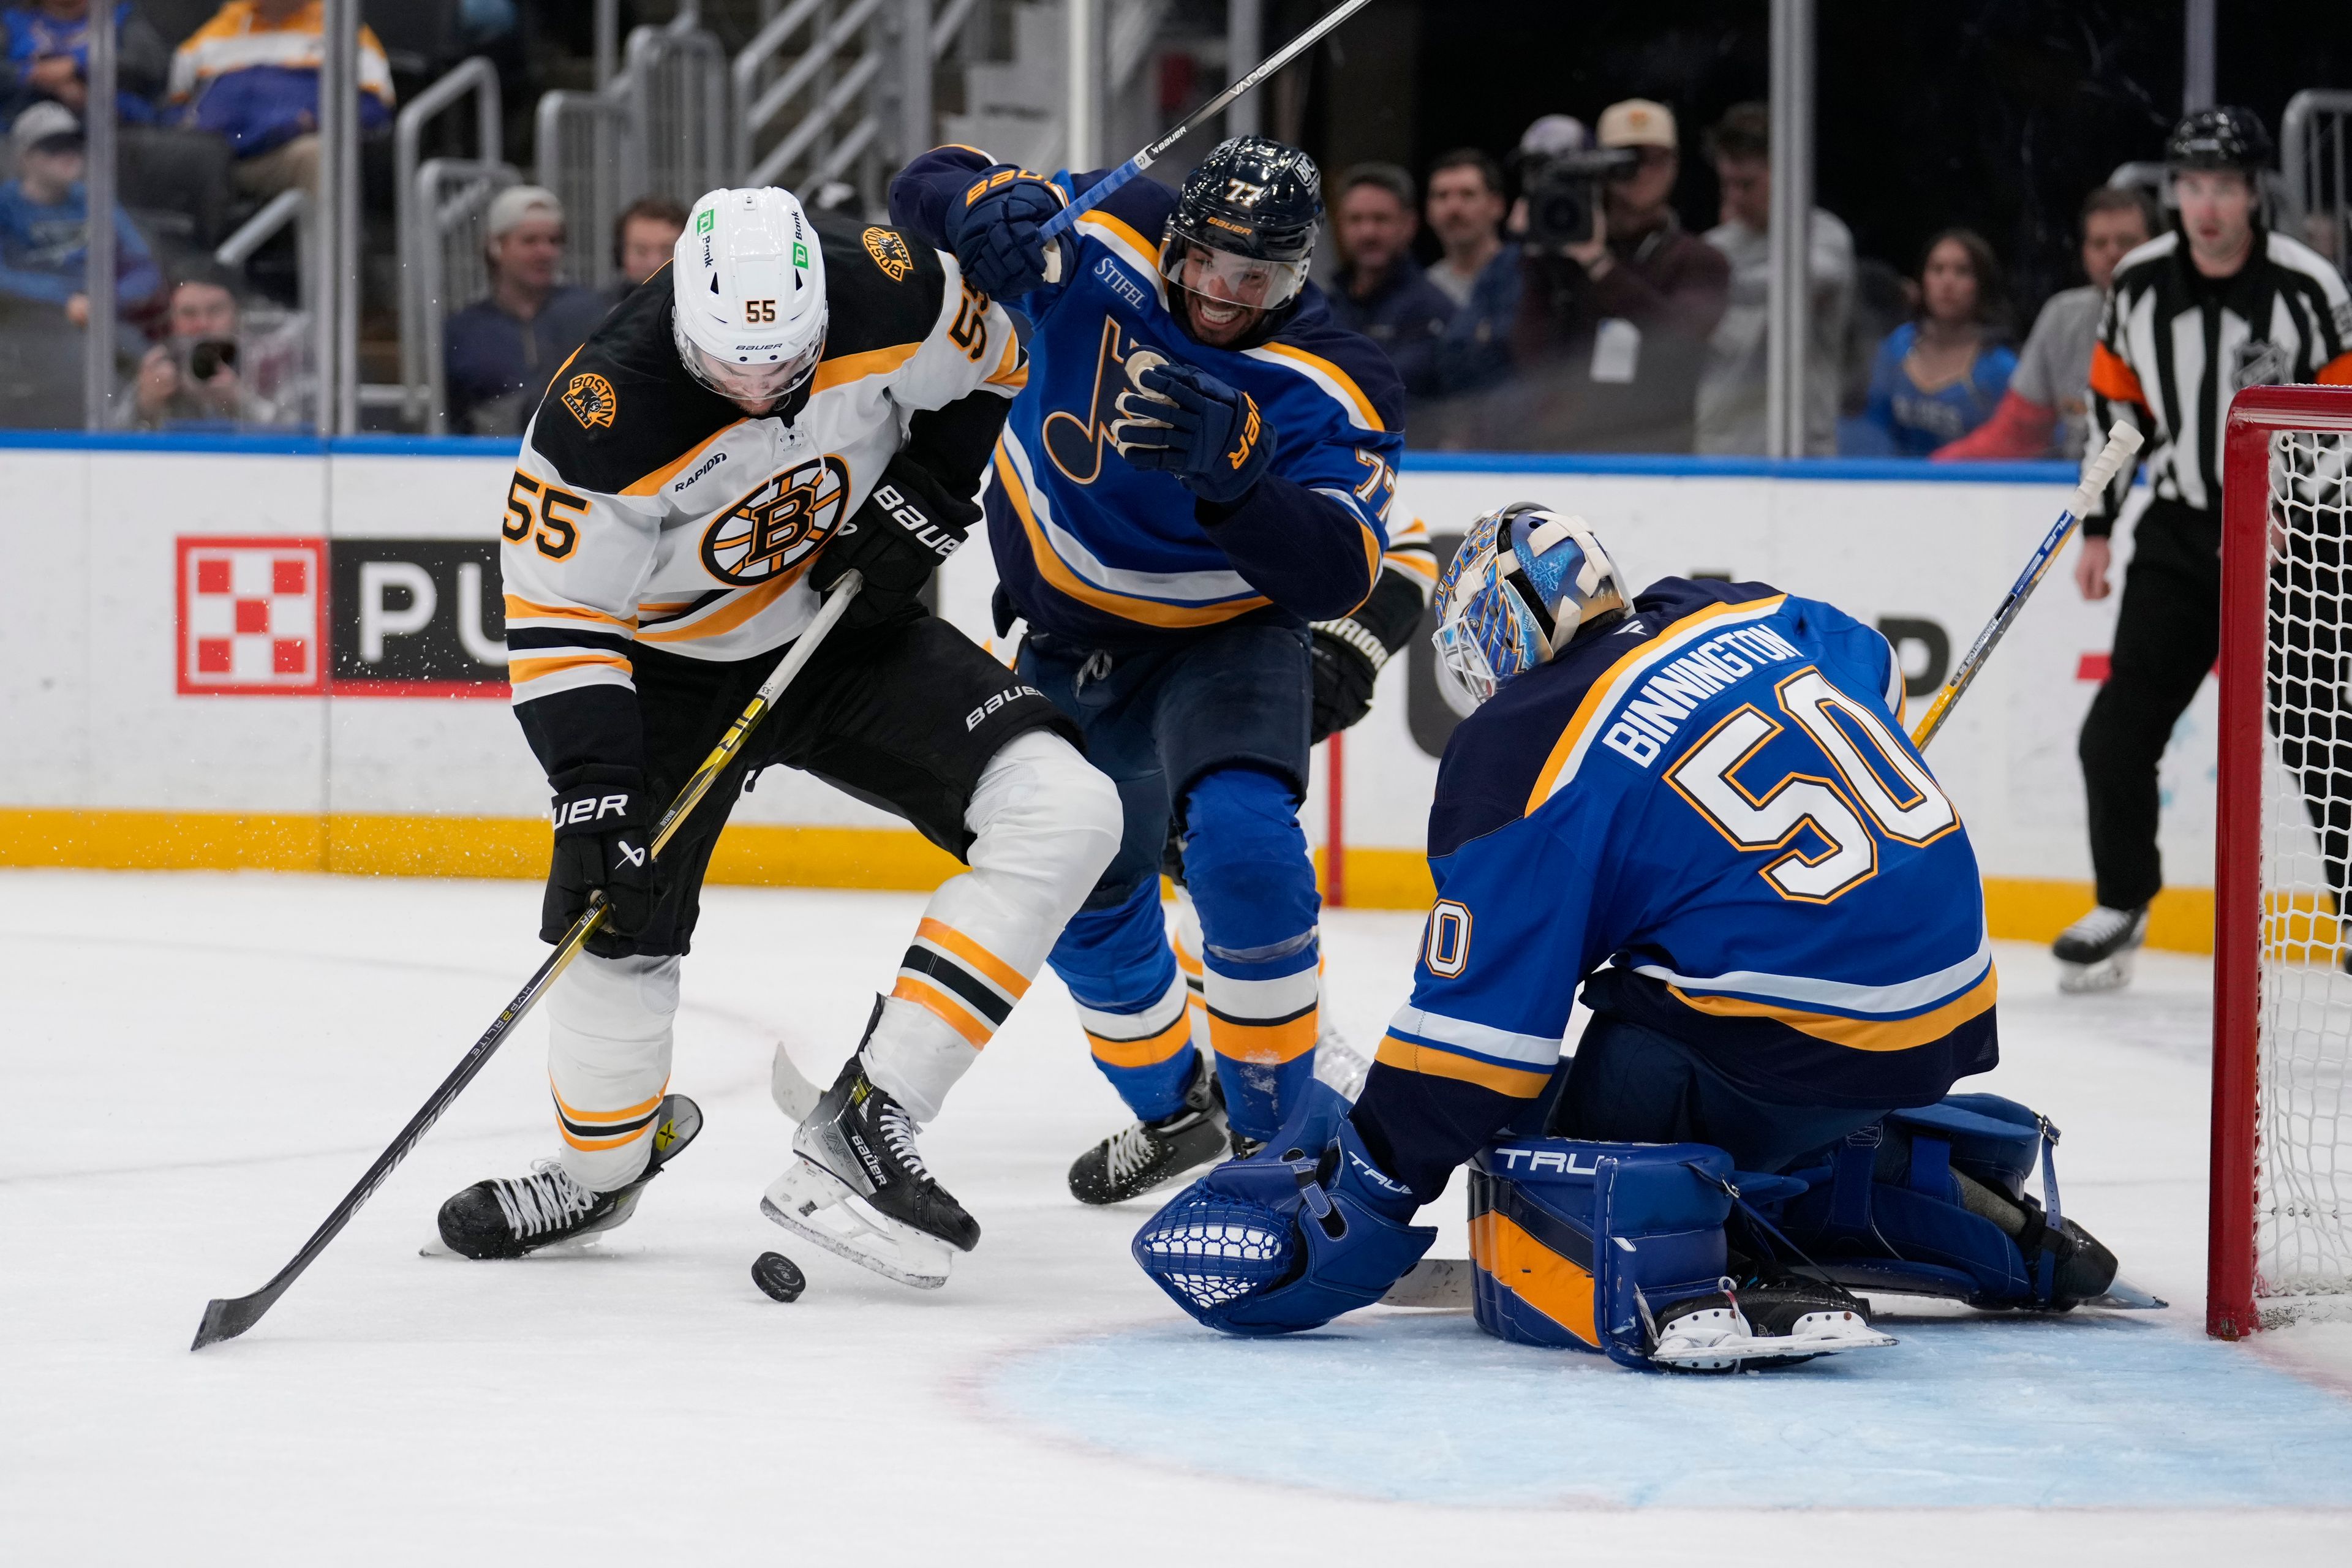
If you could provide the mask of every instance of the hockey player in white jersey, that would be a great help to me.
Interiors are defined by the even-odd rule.
[[[509,488],[501,563],[514,709],[551,786],[555,841],[541,935],[555,942],[601,891],[611,915],[550,994],[550,1075],[561,1152],[524,1176],[476,1183],[444,1204],[438,1225],[450,1248],[470,1258],[509,1258],[623,1222],[644,1187],[695,1133],[699,1112],[668,1087],[674,1016],[704,870],[732,800],[762,766],[795,766],[898,814],[970,868],[935,892],[860,1043],[794,1139],[793,1163],[762,1203],[770,1216],[857,1262],[911,1284],[938,1285],[980,1226],[926,1170],[915,1137],[1016,1003],[1119,841],[1118,792],[1077,753],[1071,722],[916,597],[980,514],[972,497],[1027,361],[1005,310],[962,281],[955,260],[887,226],[821,238],[791,195],[763,189],[714,191],[698,202],[669,267],[630,294],[556,376],[528,431]],[[854,567],[865,584],[846,616],[655,864],[648,834],[658,814],[814,615],[823,591]],[[778,952],[778,989],[807,984]]]

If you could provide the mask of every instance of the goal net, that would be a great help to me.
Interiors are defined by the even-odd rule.
[[[2309,1316],[2352,1316],[2352,387],[2261,387],[2242,392],[2231,404],[2225,437],[2220,759],[2218,776],[2214,1080],[2208,1331],[2227,1339]]]

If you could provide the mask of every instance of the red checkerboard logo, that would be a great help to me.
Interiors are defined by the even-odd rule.
[[[177,690],[185,694],[319,695],[326,689],[326,542],[323,539],[181,537],[176,542],[177,605]]]

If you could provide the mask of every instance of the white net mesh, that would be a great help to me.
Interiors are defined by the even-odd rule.
[[[2268,736],[2262,816],[2263,952],[2258,1033],[2256,1248],[2257,1289],[2265,1321],[2352,1313],[2352,922],[2340,922],[2352,853],[2352,574],[2346,570],[2352,437],[2285,430],[2270,438],[2270,541],[2264,709]]]

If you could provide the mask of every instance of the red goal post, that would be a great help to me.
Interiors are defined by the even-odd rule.
[[[2339,708],[2352,739],[2352,570],[2346,523],[2352,511],[2352,387],[2268,386],[2242,390],[2231,403],[2224,437],[2207,1332],[2233,1340],[2314,1308],[2352,1307],[2352,978],[2338,964],[2352,943],[2352,922],[2337,931],[2337,884],[2315,816],[2338,791],[2352,804],[2352,778],[2333,739]]]

